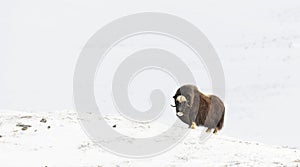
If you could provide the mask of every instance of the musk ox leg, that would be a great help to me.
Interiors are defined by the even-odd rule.
[[[212,132],[211,131],[211,128],[209,128],[205,131],[208,133]]]
[[[217,126],[218,130],[221,130],[223,126],[224,122],[224,119],[225,109],[224,109],[221,119],[218,124]]]
[[[196,123],[194,122],[193,121],[190,127],[191,129],[195,129],[196,127]]]
[[[218,128],[215,128],[213,132],[215,135],[218,131]]]

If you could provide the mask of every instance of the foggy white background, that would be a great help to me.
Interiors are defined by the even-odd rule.
[[[300,2],[296,0],[273,1],[269,0],[229,1],[181,1],[173,0],[157,1],[100,1],[66,0],[38,1],[31,0],[23,1],[6,1],[0,0],[0,109],[28,111],[49,111],[69,109],[73,109],[72,88],[73,71],[80,52],[87,40],[99,29],[106,24],[117,18],[131,14],[148,11],[169,13],[185,19],[198,27],[207,37],[216,49],[224,69],[226,84],[226,95],[227,113],[224,130],[220,133],[249,140],[257,140],[265,143],[285,145],[300,147],[299,121],[300,113],[298,106],[300,95],[300,79],[298,73],[300,69]],[[197,85],[206,91],[210,91],[208,87],[201,85]]]

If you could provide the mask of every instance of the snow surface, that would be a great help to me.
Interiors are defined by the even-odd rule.
[[[200,128],[195,130],[191,130],[188,134],[180,143],[170,150],[160,155],[145,159],[132,159],[117,156],[104,150],[90,140],[81,128],[76,112],[72,111],[49,112],[45,113],[41,112],[20,112],[7,110],[0,112],[0,166],[296,166],[300,165],[300,149],[286,146],[273,146],[251,141],[246,141],[222,135],[222,131],[218,134],[213,136],[204,143],[200,143],[199,138]],[[114,115],[108,115],[103,117],[111,125],[118,125],[115,129],[121,132],[128,133],[136,137],[145,134],[150,135],[158,131],[159,128],[168,128],[163,124],[140,124],[132,122],[120,116]],[[15,125],[32,125],[25,130]],[[47,121],[40,122],[43,118]]]

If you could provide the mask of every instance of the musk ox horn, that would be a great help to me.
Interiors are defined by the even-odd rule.
[[[185,102],[187,101],[186,97],[182,96],[184,95],[179,95],[176,99],[176,101],[180,102],[178,103]]]

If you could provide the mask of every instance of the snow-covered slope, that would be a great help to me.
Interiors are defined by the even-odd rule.
[[[76,113],[72,111],[66,111],[46,113],[18,112],[14,111],[0,112],[0,166],[295,166],[300,165],[300,149],[292,148],[285,146],[270,146],[255,142],[244,141],[222,135],[222,133],[212,136],[207,142],[203,143],[198,140],[199,134],[199,130],[193,130],[187,135],[185,139],[169,151],[158,156],[145,159],[131,159],[117,156],[104,150],[92,142],[88,138],[81,128]],[[151,129],[154,133],[156,128],[164,125],[155,125],[151,126],[144,124],[137,125],[119,116],[106,116],[105,119],[112,124],[117,124],[116,128],[121,132],[131,131],[137,133],[142,133],[143,129]]]

